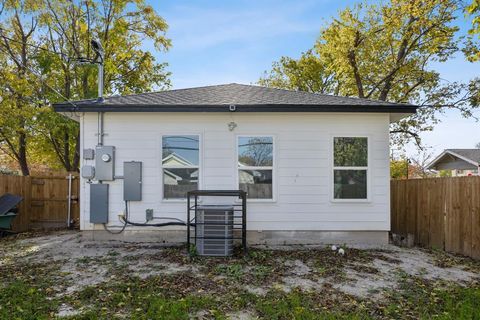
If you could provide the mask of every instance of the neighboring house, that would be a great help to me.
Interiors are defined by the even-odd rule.
[[[164,169],[163,174],[164,184],[169,185],[178,185],[183,183],[183,181],[187,181],[198,182],[198,170],[194,170],[193,172],[188,173],[186,177],[183,177],[174,173],[176,171],[175,168],[182,168],[188,166],[193,166],[193,163],[183,158],[179,155],[174,152],[167,155],[163,157],[162,162],[163,167],[172,169]]]
[[[141,161],[143,167],[141,201],[128,201],[130,220],[144,223],[146,209],[153,209],[155,217],[170,217],[186,220],[185,192],[192,189],[219,190],[243,189],[248,191],[247,234],[250,243],[387,243],[390,224],[389,124],[416,112],[416,106],[363,99],[308,93],[236,84],[229,84],[106,98],[103,102],[88,100],[53,105],[55,110],[80,122],[81,133],[82,175],[88,176],[88,166],[96,166],[95,178],[81,178],[81,230],[97,230],[92,235],[105,236],[102,225],[90,223],[90,191],[99,180],[108,185],[108,228],[121,225],[117,215],[124,210],[123,186],[121,181],[124,161]],[[155,241],[177,241],[185,238],[185,227],[151,228],[129,226],[122,236]],[[98,153],[109,146],[115,147],[114,158]],[[106,147],[98,147],[94,159],[91,151],[100,144]]]
[[[480,160],[480,149],[446,149],[430,163],[427,167],[428,169],[435,170],[439,172],[444,170],[451,171],[451,176],[464,176],[477,175],[479,174]]]

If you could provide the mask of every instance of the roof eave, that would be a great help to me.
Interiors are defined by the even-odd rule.
[[[448,150],[445,150],[439,155],[429,164],[425,167],[428,169],[432,169],[436,170],[435,168],[440,161],[448,154],[458,158],[462,160],[475,166],[479,166],[479,163],[471,159],[467,158],[452,151],[447,149]]]
[[[364,112],[387,113],[415,113],[418,106],[410,105],[350,105],[322,105],[300,104],[266,104],[240,105],[236,104],[234,112]],[[64,104],[61,103],[52,105],[56,112],[155,112],[231,112],[230,105],[198,105],[194,106],[190,105],[150,105],[128,104],[85,104],[74,106],[71,104]]]

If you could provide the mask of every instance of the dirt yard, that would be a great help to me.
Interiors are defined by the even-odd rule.
[[[345,254],[341,255],[329,247],[315,248],[297,247],[290,249],[251,248],[249,257],[223,258],[188,258],[185,247],[179,248],[165,247],[149,243],[95,242],[83,240],[79,232],[58,232],[0,239],[0,318],[39,319],[45,318],[96,319],[126,318],[139,319],[255,319],[259,318],[268,319],[412,319],[438,317],[444,319],[471,319],[480,316],[480,262],[439,252],[391,246],[381,250],[344,248]]]

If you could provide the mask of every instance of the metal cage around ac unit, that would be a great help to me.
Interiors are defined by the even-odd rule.
[[[241,190],[195,190],[187,193],[187,245],[190,254],[193,253],[191,244],[195,244],[195,251],[198,255],[207,256],[229,256],[233,254],[235,241],[241,240],[244,254],[247,252],[246,237],[246,192]],[[199,205],[200,197],[233,197],[231,205]]]

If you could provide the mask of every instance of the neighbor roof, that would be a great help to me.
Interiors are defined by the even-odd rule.
[[[429,168],[433,168],[441,161],[442,161],[445,156],[450,155],[460,159],[471,164],[475,166],[480,166],[480,149],[445,149],[442,153],[431,162],[427,167]]]
[[[230,111],[230,106],[236,106],[234,111],[243,112],[375,112],[400,113],[414,113],[417,107],[413,105],[348,97],[303,92],[232,83],[228,84],[146,93],[105,98],[102,103],[95,99],[58,103],[53,105],[56,112],[72,111],[91,112],[222,112]]]

